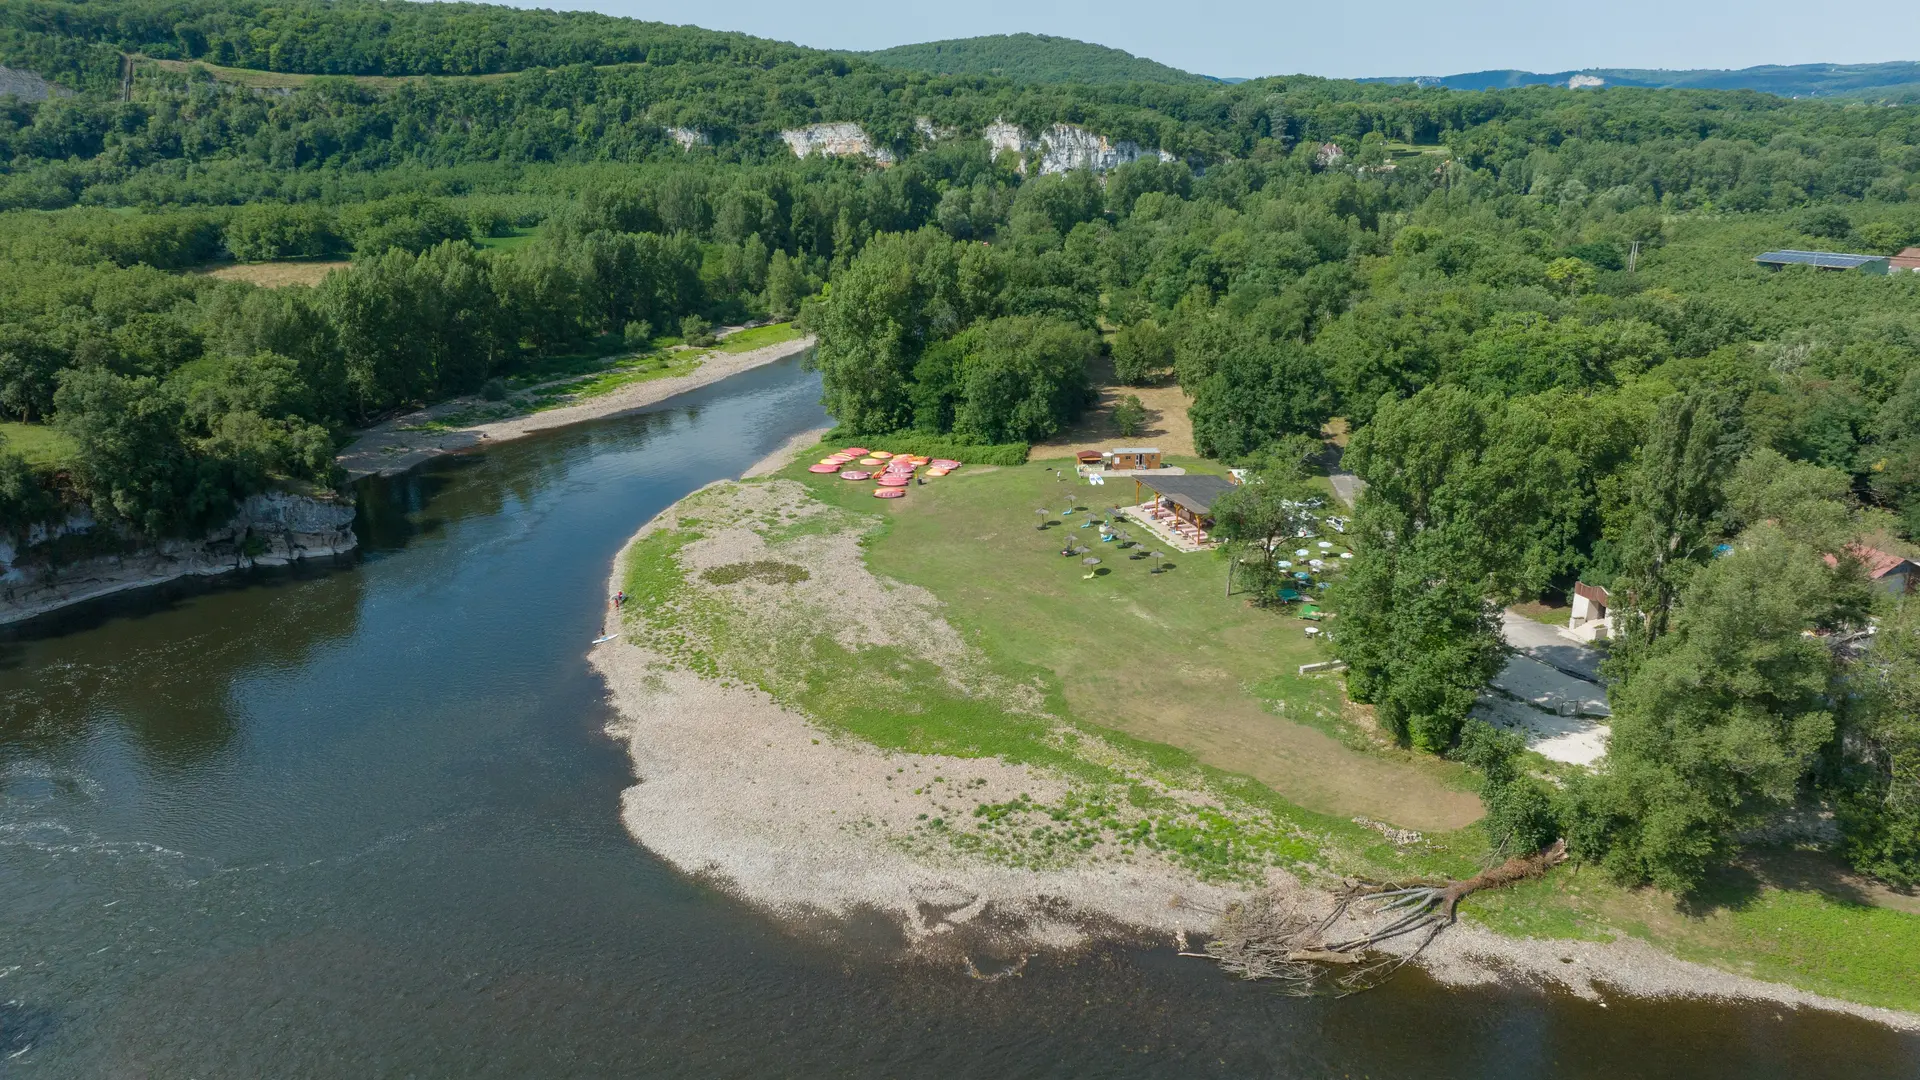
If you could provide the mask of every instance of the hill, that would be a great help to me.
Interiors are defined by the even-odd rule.
[[[1547,85],[1579,88],[1613,86],[1673,89],[1752,90],[1787,97],[1903,97],[1920,92],[1920,62],[1890,62],[1874,64],[1848,65],[1823,63],[1796,65],[1764,65],[1740,69],[1655,69],[1595,68],[1549,73],[1499,69],[1443,76],[1389,77],[1356,80],[1364,82],[1433,86],[1476,91]]]
[[[1068,38],[1023,33],[1008,35],[993,35],[906,45],[864,54],[867,59],[888,67],[946,75],[982,75],[1006,77],[1018,82],[1099,84],[1118,83],[1206,84],[1220,81],[1181,70],[1114,48]]]

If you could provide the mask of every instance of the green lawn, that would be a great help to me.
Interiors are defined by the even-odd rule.
[[[77,448],[70,437],[59,431],[46,425],[11,422],[0,422],[0,447],[20,454],[32,465],[46,467],[60,466],[69,461]]]
[[[821,454],[809,452],[784,474],[812,485],[820,497],[863,513],[882,513],[889,527],[869,545],[869,564],[880,574],[928,588],[948,605],[948,618],[999,662],[1045,671],[1058,681],[1064,707],[1072,716],[1146,742],[1176,747],[1208,766],[1255,777],[1291,802],[1315,811],[1345,817],[1361,815],[1424,831],[1445,832],[1470,824],[1481,812],[1459,766],[1386,748],[1371,750],[1342,717],[1343,702],[1335,678],[1297,675],[1299,665],[1329,658],[1326,651],[1303,632],[1308,624],[1277,610],[1252,607],[1244,594],[1224,596],[1226,562],[1218,554],[1168,554],[1163,573],[1080,524],[1133,495],[1130,483],[1097,487],[1057,478],[1056,462],[995,469],[971,467],[912,489],[907,498],[883,505],[870,497],[871,486],[805,472]],[[1102,563],[1092,569],[1059,553],[1070,540],[1092,549]],[[1036,529],[1041,505],[1051,509],[1046,530]],[[1069,500],[1080,509],[1062,517]]]
[[[802,335],[790,322],[750,328],[737,332],[721,339],[717,347],[720,351],[730,353],[741,353],[797,339]]]
[[[475,244],[481,248],[497,251],[510,251],[525,245],[538,235],[538,228],[516,229],[509,235],[501,237],[481,237],[474,240]]]

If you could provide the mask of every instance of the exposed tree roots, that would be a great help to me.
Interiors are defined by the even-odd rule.
[[[1567,858],[1563,840],[1529,856],[1515,857],[1467,879],[1434,884],[1348,882],[1329,911],[1266,890],[1220,913],[1215,933],[1202,953],[1182,953],[1216,960],[1223,969],[1247,979],[1277,980],[1284,991],[1304,996],[1323,994],[1342,996],[1375,986],[1422,953],[1456,918],[1458,903],[1470,894],[1541,876]]]

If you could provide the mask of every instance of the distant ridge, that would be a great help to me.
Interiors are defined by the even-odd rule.
[[[1920,61],[1849,65],[1823,63],[1796,65],[1764,65],[1740,69],[1649,69],[1595,68],[1549,73],[1504,69],[1440,76],[1363,78],[1359,82],[1437,86],[1463,90],[1488,90],[1543,85],[1599,88],[1609,86],[1727,90],[1747,89],[1788,97],[1920,97]]]
[[[1209,77],[1187,72],[1118,49],[1068,38],[1024,33],[1007,35],[992,35],[905,45],[863,54],[868,59],[884,66],[943,75],[1000,76],[1027,83],[1061,83],[1102,84],[1143,82],[1186,85],[1223,82]]]

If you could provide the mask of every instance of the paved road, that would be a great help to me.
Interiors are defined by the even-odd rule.
[[[1599,664],[1604,657],[1602,653],[1562,634],[1554,627],[1508,612],[1502,612],[1503,635],[1510,646],[1524,654],[1562,671],[1591,682],[1600,682]]]
[[[1359,492],[1365,488],[1365,482],[1351,472],[1332,472],[1328,478],[1337,496],[1350,507],[1354,506]]]

